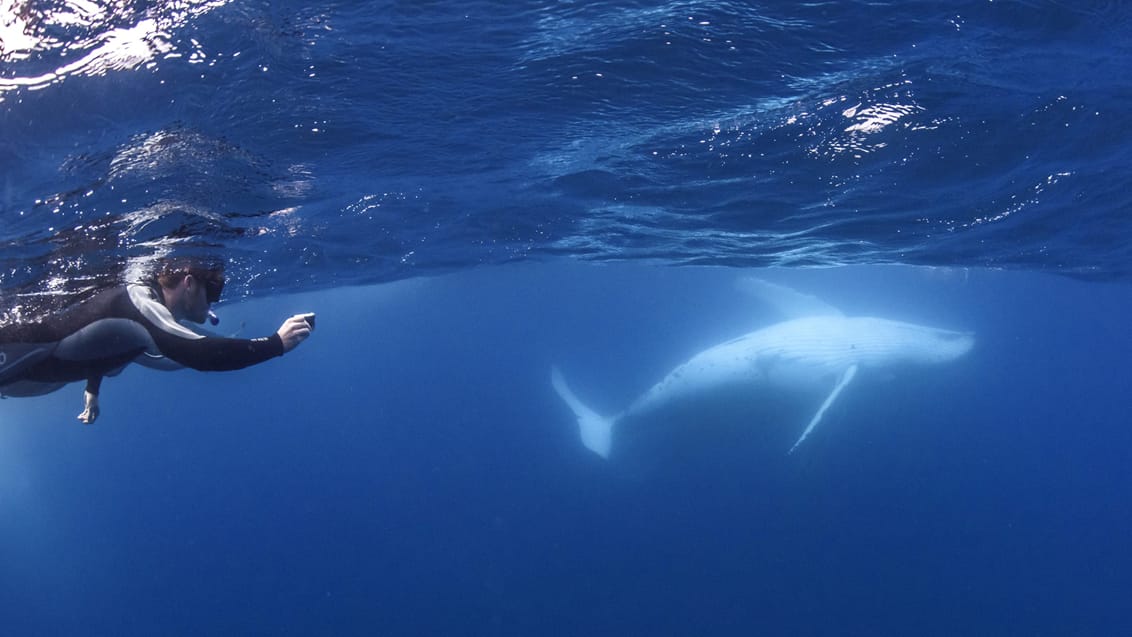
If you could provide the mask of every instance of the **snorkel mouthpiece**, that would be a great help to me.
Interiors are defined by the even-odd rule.
[[[208,320],[210,324],[214,326],[218,325],[220,321],[218,316],[211,310],[208,310],[207,315]]]

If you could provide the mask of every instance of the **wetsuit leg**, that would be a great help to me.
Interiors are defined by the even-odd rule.
[[[61,383],[44,382],[24,380],[18,380],[0,387],[0,396],[7,397],[28,397],[44,395],[55,391],[64,387],[67,383]]]
[[[71,361],[88,361],[115,358],[129,352],[136,352],[153,347],[153,341],[144,327],[138,322],[122,318],[107,318],[95,321],[67,336],[60,341],[54,353],[55,358]]]
[[[9,343],[0,345],[0,388],[19,379],[26,370],[49,357],[56,346],[56,343]]]

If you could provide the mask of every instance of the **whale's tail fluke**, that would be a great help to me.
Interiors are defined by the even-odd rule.
[[[583,444],[589,449],[603,458],[608,459],[611,450],[612,430],[615,420],[601,416],[586,406],[574,395],[557,367],[551,367],[551,383],[556,392],[569,407],[577,418]]]

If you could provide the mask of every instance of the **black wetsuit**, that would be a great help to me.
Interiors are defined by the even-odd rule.
[[[88,390],[97,395],[101,377],[115,374],[132,361],[160,369],[189,368],[206,371],[236,370],[283,355],[283,344],[279,335],[247,340],[200,335],[177,322],[162,302],[156,289],[146,285],[132,284],[107,290],[43,322],[0,326],[0,396],[28,396],[49,393],[71,382],[86,380]]]

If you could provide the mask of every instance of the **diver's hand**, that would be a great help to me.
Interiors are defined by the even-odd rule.
[[[98,402],[98,396],[88,391],[84,391],[84,396],[85,410],[76,418],[81,422],[88,425],[94,423],[100,414],[100,410]]]
[[[283,344],[284,352],[289,352],[300,343],[304,340],[309,337],[313,328],[314,317],[314,313],[303,314],[295,315],[287,319],[282,325],[277,332],[281,339]]]

